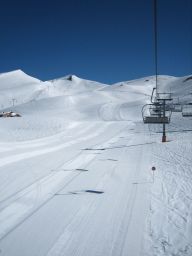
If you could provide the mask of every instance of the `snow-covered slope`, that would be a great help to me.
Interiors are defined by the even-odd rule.
[[[169,83],[168,87],[172,93],[173,93],[175,97],[179,97],[179,99],[181,103],[185,103],[192,102],[192,76],[187,76],[179,78],[178,78],[173,81]]]
[[[96,82],[82,79],[74,75],[69,75],[62,78],[51,80],[53,91],[57,92],[59,96],[60,95],[69,95],[71,94],[84,92],[93,91],[101,89],[108,85],[106,85]]]
[[[40,95],[45,88],[44,87],[41,81],[26,74],[23,71],[19,70],[0,74],[0,105],[1,109],[4,108],[24,103],[34,99]]]
[[[29,76],[20,70],[16,71],[0,74],[0,105],[2,111],[12,110],[22,115],[18,118],[0,118],[0,255],[7,256],[118,256],[149,256],[192,255],[192,237],[191,233],[192,219],[191,213],[192,173],[191,162],[192,142],[191,133],[192,117],[185,118],[179,113],[173,113],[171,122],[167,127],[168,143],[161,143],[161,125],[143,125],[141,114],[141,107],[150,101],[152,89],[155,85],[155,80],[154,76],[109,85],[87,80],[71,75],[45,82]],[[158,76],[158,87],[160,92],[172,92],[175,102],[179,96],[181,102],[191,102],[192,82],[191,76],[179,78],[168,76]],[[156,167],[155,173],[151,172],[152,165]]]
[[[141,120],[140,109],[145,102],[146,98],[145,95],[150,93],[154,83],[153,81],[149,84],[147,88],[141,86],[136,88],[134,88],[135,81],[128,87],[122,91],[115,89],[119,86],[115,85],[111,86],[92,81],[84,80],[73,75],[45,82],[40,81],[27,75],[23,72],[19,70],[0,75],[7,78],[1,81],[2,87],[2,100],[1,102],[2,110],[12,110],[21,113],[22,117],[22,120],[8,120],[5,125],[6,129],[2,128],[3,130],[5,141],[8,137],[11,140],[15,139],[11,136],[17,136],[17,129],[23,129],[23,139],[26,132],[28,137],[29,130],[37,129],[39,132],[35,133],[31,133],[31,139],[34,138],[43,136],[41,127],[49,127],[44,131],[46,136],[58,127],[58,132],[62,130],[66,121],[89,121],[93,120],[98,121],[107,120],[105,121],[136,120]],[[20,126],[20,122],[24,122],[24,124]]]
[[[12,89],[20,87],[24,85],[35,84],[37,84],[41,81],[37,79],[27,75],[21,70],[16,70],[14,71],[13,71],[5,73],[1,73],[0,76],[0,82],[1,82],[0,87],[1,91],[3,89]]]

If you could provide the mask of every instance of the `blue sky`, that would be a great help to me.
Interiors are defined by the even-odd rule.
[[[154,59],[153,8],[153,0],[70,0],[38,1],[34,0],[22,1],[7,1],[1,2],[0,15],[0,26],[1,30],[0,49],[0,73],[17,69],[21,69],[28,74],[43,80],[47,80],[64,76],[68,74],[74,74],[85,79],[96,80],[105,83],[114,83],[120,81],[128,80],[155,74]],[[181,76],[192,73],[192,0],[158,0],[158,55],[159,59],[158,66],[159,73],[162,74]]]

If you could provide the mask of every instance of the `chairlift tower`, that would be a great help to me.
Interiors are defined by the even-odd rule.
[[[10,99],[12,100],[12,106],[14,107],[15,106],[15,102],[16,102],[18,101],[14,98]]]
[[[142,111],[143,122],[146,124],[163,124],[163,129],[162,142],[166,142],[166,124],[169,124],[170,122],[172,112],[171,109],[167,108],[167,101],[171,101],[172,100],[172,96],[171,93],[157,93],[156,96],[156,103],[147,104],[143,106]]]
[[[156,99],[161,102],[163,110],[163,118],[165,118],[166,114],[166,101],[172,101],[172,97],[171,93],[157,93]],[[166,123],[163,123],[163,129],[162,142],[166,142],[166,126],[165,128]]]
[[[153,8],[154,6],[154,43],[155,71],[155,82],[156,86],[153,89],[151,97],[151,104],[147,104],[143,106],[142,111],[143,122],[146,124],[163,124],[163,129],[162,142],[166,142],[166,126],[170,121],[172,111],[167,103],[167,101],[171,101],[172,97],[171,93],[159,93],[158,90],[158,65],[157,36],[157,0],[154,0],[153,3],[154,3]],[[154,96],[154,93],[156,93],[156,96]]]

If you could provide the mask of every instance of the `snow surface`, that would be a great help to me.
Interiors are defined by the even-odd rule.
[[[141,114],[141,107],[150,101],[150,96],[155,83],[155,76],[147,77],[140,79],[108,85],[82,79],[72,75],[49,81],[44,82],[29,76],[20,70],[16,71],[0,74],[0,105],[1,111],[12,111],[21,114],[21,118],[0,118],[0,191],[0,255],[7,256],[158,256],[175,256],[192,255],[192,183],[192,162],[191,155],[192,151],[191,134],[192,117],[185,118],[179,113],[173,113],[171,122],[167,127],[168,143],[161,143],[161,125],[143,125]],[[174,101],[184,103],[191,102],[192,84],[191,76],[179,78],[168,76],[159,76],[159,91],[164,92],[173,92]],[[151,167],[156,166],[156,171],[152,174]]]

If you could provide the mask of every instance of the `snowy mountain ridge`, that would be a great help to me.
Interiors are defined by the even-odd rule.
[[[26,74],[21,70],[16,70],[9,72],[0,74],[0,85],[1,97],[0,95],[1,108],[5,108],[11,106],[12,99],[17,99],[16,105],[39,99],[72,94],[77,93],[84,93],[90,91],[114,91],[136,93],[142,93],[148,95],[150,94],[155,84],[155,77],[153,76],[143,78],[124,82],[116,83],[112,85],[108,85],[93,81],[82,79],[74,75],[70,75],[48,81],[42,81],[38,79],[32,77]],[[179,84],[188,77],[181,78],[177,78],[169,76],[159,76],[158,79],[161,86],[169,84]],[[186,84],[187,85],[191,83],[190,79]],[[25,92],[25,95],[22,93]]]

